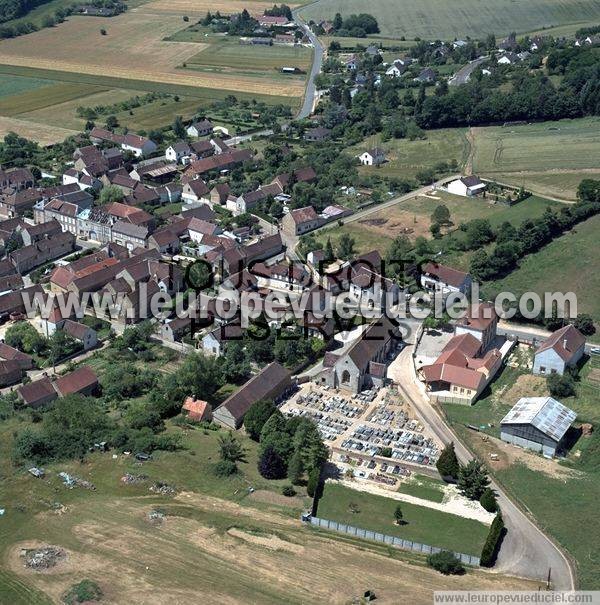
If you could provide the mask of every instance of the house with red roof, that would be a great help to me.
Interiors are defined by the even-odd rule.
[[[420,377],[426,384],[426,388],[437,396],[451,397],[453,402],[471,404],[490,382],[502,365],[502,353],[497,349],[491,349],[483,353],[481,341],[471,334],[463,334],[455,336],[449,341],[433,364],[422,366],[419,370]]]
[[[562,375],[570,367],[576,366],[584,354],[586,341],[584,336],[571,324],[569,324],[551,334],[538,348],[535,353],[533,368],[533,374],[541,375],[558,374]]]
[[[182,407],[182,411],[186,416],[188,420],[198,422],[211,420],[212,416],[212,410],[207,401],[193,398],[195,397],[187,396]]]

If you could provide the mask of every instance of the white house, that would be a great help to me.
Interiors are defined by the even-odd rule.
[[[392,77],[401,77],[407,69],[407,65],[397,60],[392,63],[392,65],[388,67],[386,71],[386,75]]]
[[[497,63],[505,65],[512,64],[519,62],[520,60],[519,56],[513,52],[505,52],[497,59]]]
[[[184,141],[180,141],[171,145],[166,149],[165,156],[168,161],[176,163],[185,163],[185,158],[189,158],[193,153],[191,148],[188,143]]]
[[[186,130],[187,134],[192,137],[196,137],[196,138],[209,135],[213,133],[214,125],[207,119],[200,121],[192,123]]]
[[[137,157],[145,156],[155,152],[158,146],[151,140],[145,137],[129,133],[131,134],[124,135],[121,144],[121,148],[126,151],[130,151]]]
[[[431,292],[439,291],[443,294],[448,294],[452,292],[460,292],[465,294],[470,290],[472,283],[472,278],[468,273],[434,262],[430,262],[422,267],[421,282],[422,287]]]
[[[572,367],[576,365],[584,354],[585,344],[585,337],[572,325],[570,324],[552,333],[540,346],[535,353],[533,369],[533,374],[544,375],[556,373],[562,375],[568,367]]]
[[[486,185],[475,175],[463,177],[450,182],[447,186],[447,192],[464,197],[470,197],[479,194],[485,189]]]
[[[377,166],[383,164],[385,161],[385,154],[384,150],[378,147],[374,148],[366,151],[359,156],[359,159],[362,165],[371,166]]]

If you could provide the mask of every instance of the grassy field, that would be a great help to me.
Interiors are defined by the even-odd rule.
[[[577,186],[582,178],[592,178],[600,173],[597,158],[600,151],[600,118],[587,118],[504,127],[480,127],[471,129],[470,135],[473,146],[473,172],[517,185],[522,185],[537,192],[574,199]]]
[[[413,179],[418,171],[425,169],[430,169],[440,162],[448,162],[454,159],[460,167],[464,165],[469,151],[469,145],[465,137],[465,129],[440,129],[440,130],[427,131],[425,140],[394,139],[386,142],[375,141],[368,139],[350,149],[349,153],[357,155],[376,145],[382,147],[386,153],[387,162],[378,168],[368,167],[362,167],[361,171],[367,174],[374,173],[382,176],[406,179]]]
[[[366,8],[362,0],[319,0],[302,10],[303,17],[308,20],[332,19],[336,11],[346,15],[353,13],[368,12],[377,17],[382,36],[397,37],[452,40],[456,37],[483,37],[487,34],[505,35],[516,29],[520,34],[544,27],[567,25],[584,21],[592,23],[600,21],[600,4],[595,0],[533,0],[529,2],[514,2],[510,0],[501,0],[493,4],[483,5],[476,0],[461,0],[451,3],[441,0],[412,1],[403,3],[400,10],[395,0],[372,0]]]
[[[403,493],[419,498],[439,503],[444,499],[444,483],[424,475],[413,475],[409,480],[401,483],[397,491]]]
[[[486,284],[483,290],[486,297],[493,296],[495,292],[510,291],[518,296],[524,292],[532,291],[541,294],[545,292],[574,292],[577,296],[579,313],[583,312],[592,314],[596,322],[600,324],[600,299],[598,295],[600,288],[599,256],[597,252],[598,235],[600,228],[600,216],[596,216],[577,226],[570,232],[555,240],[536,253],[525,258],[521,263],[519,268],[504,279]]]
[[[394,521],[394,511],[399,502],[392,499],[353,490],[337,484],[327,483],[322,497],[319,501],[317,513],[319,517],[344,523],[366,529],[468,554],[479,555],[488,532],[488,527],[482,523],[435,510],[410,504],[405,502],[400,503],[406,524],[397,526]],[[351,505],[357,512],[350,510]]]
[[[493,384],[491,390],[473,406],[444,405],[446,416],[461,438],[469,444],[482,460],[489,461],[489,454],[493,452],[499,456],[499,462],[488,462],[488,467],[514,497],[521,502],[535,517],[538,524],[559,541],[576,560],[581,589],[600,589],[600,548],[597,543],[600,536],[600,523],[595,512],[600,494],[597,459],[590,450],[598,441],[598,436],[580,439],[574,447],[566,464],[552,463],[513,446],[500,446],[498,441],[483,442],[480,434],[465,428],[465,424],[472,424],[494,437],[499,437],[499,422],[520,396],[540,396],[546,394],[545,380],[534,377],[525,368],[506,368]],[[592,363],[588,362],[581,372],[582,378],[577,387],[577,397],[562,400],[564,404],[577,411],[577,422],[592,422],[595,426],[600,420],[599,400],[600,386],[589,379]],[[586,450],[591,452],[586,459]]]

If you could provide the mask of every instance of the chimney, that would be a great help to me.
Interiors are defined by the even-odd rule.
[[[568,350],[567,344],[568,342],[569,341],[565,338],[563,341],[563,346],[565,350]]]

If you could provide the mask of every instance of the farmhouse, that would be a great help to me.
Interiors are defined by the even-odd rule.
[[[551,334],[539,347],[535,353],[533,368],[533,373],[538,375],[557,374],[561,375],[570,367],[575,367],[584,354],[585,346],[585,337],[571,323]]]
[[[181,197],[183,202],[188,204],[201,202],[204,203],[209,203],[209,199],[208,195],[210,190],[206,184],[202,179],[196,179],[187,182],[183,187]]]
[[[293,387],[290,372],[277,362],[272,362],[242,386],[237,392],[232,395],[220,406],[214,410],[213,417],[215,422],[231,429],[237,429],[241,427],[245,415],[252,405],[258,401],[268,399],[277,403],[289,393]]]
[[[564,445],[564,438],[569,428],[576,418],[576,413],[551,397],[528,397],[519,399],[516,404],[501,421],[501,439],[505,442],[538,452],[547,457],[553,457]]]
[[[194,123],[187,127],[186,132],[189,136],[197,138],[208,135],[212,134],[214,129],[214,125],[210,121],[205,119]]]
[[[120,145],[122,150],[131,152],[137,157],[141,157],[150,154],[157,150],[157,145],[148,138],[130,133],[123,135],[116,134],[108,130],[96,127],[90,131],[90,139],[95,145],[104,142],[111,142]]]
[[[378,147],[374,148],[366,151],[358,156],[360,161],[362,165],[369,166],[379,166],[385,162],[385,153],[383,149]]]
[[[60,397],[72,394],[92,395],[98,388],[98,378],[94,371],[88,366],[82,366],[72,372],[58,378],[54,383],[54,388]]]
[[[294,235],[301,235],[316,228],[322,224],[322,222],[312,206],[308,206],[306,207],[292,210],[283,217],[281,222],[282,226],[285,231]]]
[[[468,273],[434,262],[430,262],[422,267],[421,280],[421,285],[427,290],[433,292],[440,292],[445,295],[454,292],[460,292],[465,294],[470,290],[472,283],[472,278]]]
[[[329,139],[331,135],[331,131],[327,128],[321,127],[314,128],[305,130],[304,138],[306,141],[315,142],[320,142]]]
[[[84,324],[70,319],[65,319],[61,329],[72,338],[82,344],[84,350],[86,351],[96,346],[98,342],[97,334],[95,330]]]
[[[50,378],[45,377],[17,388],[17,395],[24,405],[35,409],[45,405],[57,399],[58,395]]]
[[[460,178],[450,182],[447,186],[448,192],[457,195],[465,197],[469,197],[482,193],[486,186],[477,176],[473,175]]]
[[[509,65],[517,63],[521,60],[518,54],[511,52],[505,52],[497,59],[497,63],[503,65]]]

